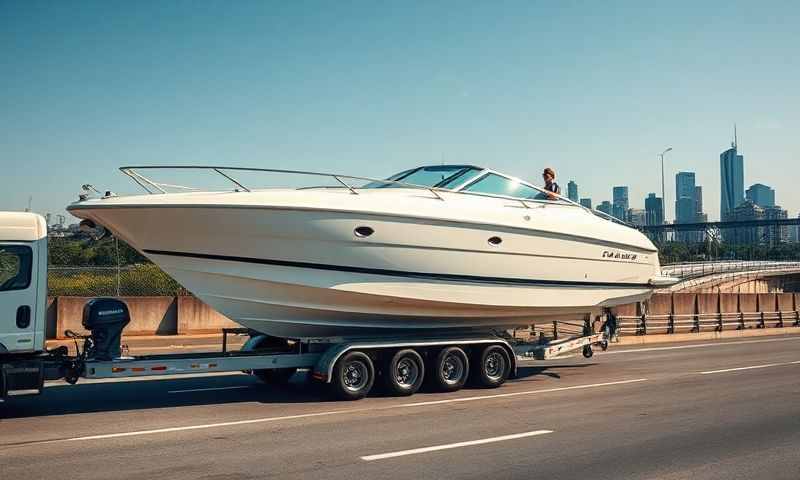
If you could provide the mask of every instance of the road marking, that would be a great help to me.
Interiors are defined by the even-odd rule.
[[[224,390],[245,389],[252,388],[248,385],[242,385],[240,386],[217,387],[203,388],[194,389],[176,390],[168,391],[169,394],[173,394],[193,392],[200,392],[215,391]]]
[[[757,365],[724,369],[698,372],[701,375],[706,375],[711,374],[732,372],[766,368],[780,366],[785,366],[789,365],[800,364],[800,361],[794,361],[792,362],[773,363]]]
[[[449,403],[473,401],[516,396],[537,394],[629,384],[648,381],[644,378],[628,380],[543,389],[492,395],[469,397],[463,397],[445,400],[409,403],[376,407],[369,407],[317,412],[276,417],[271,417],[234,421],[146,430],[55,439],[24,442],[13,444],[0,445],[0,448],[69,442],[75,442],[150,435],[236,426],[318,417],[380,411],[399,408],[407,408],[436,405]]]
[[[508,397],[563,391],[592,388],[618,385],[622,385],[647,381],[648,379],[644,378],[636,379],[602,383],[570,386],[518,392],[470,397],[463,397],[443,400],[409,403],[398,405],[398,407],[413,407],[435,405],[483,400]]]
[[[431,452],[457,448],[480,445],[542,435],[553,433],[553,430],[538,430],[527,432],[495,437],[449,444],[426,447],[380,454],[365,456],[360,458],[365,461],[372,461]]]
[[[781,342],[786,341],[796,341],[800,340],[800,336],[793,338],[783,338],[775,339],[755,340],[731,342],[721,342],[697,344],[665,347],[655,347],[634,349],[597,352],[599,354],[604,355],[608,355],[632,353],[644,352],[663,351],[689,349],[709,347],[716,347],[732,345],[752,344],[761,343]]]

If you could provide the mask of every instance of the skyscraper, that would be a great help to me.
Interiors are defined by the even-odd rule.
[[[597,206],[597,210],[601,212],[608,214],[606,215],[611,215],[612,213],[612,203],[606,200],[602,202]]]
[[[626,220],[628,209],[629,209],[628,186],[615,186],[613,189],[613,194],[612,215],[617,218],[624,221]]]
[[[645,200],[645,205],[646,225],[660,225],[664,223],[663,214],[663,198],[657,197],[655,193],[650,193]]]
[[[578,186],[574,181],[570,180],[567,185],[568,189],[568,197],[571,201],[576,202],[580,201],[579,200],[578,190]]]
[[[775,190],[768,186],[758,183],[748,187],[745,193],[746,199],[763,208],[771,207],[775,206]]]
[[[696,218],[696,201],[695,197],[696,189],[694,172],[679,172],[676,177],[675,223],[694,223]]]
[[[579,203],[586,208],[591,209],[592,207],[592,202],[591,198],[580,198],[580,199]]]
[[[797,243],[800,242],[800,226],[796,225],[793,225],[789,226],[789,241],[793,243]],[[798,218],[800,219],[800,214],[798,214]]]
[[[646,211],[643,209],[632,208],[628,210],[627,219],[631,224],[636,225],[642,225],[640,226],[646,225]]]
[[[732,214],[734,209],[744,201],[744,193],[743,156],[738,154],[738,148],[736,134],[734,129],[734,140],[732,143],[731,148],[723,152],[720,156],[721,186],[721,200],[720,219],[724,221]]]
[[[695,186],[695,196],[694,194],[695,201],[695,211],[698,218],[696,221],[702,221],[698,219],[704,216],[703,207],[703,201],[702,186]]]

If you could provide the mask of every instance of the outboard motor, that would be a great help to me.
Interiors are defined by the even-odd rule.
[[[123,329],[131,321],[127,305],[122,301],[111,298],[91,299],[85,306],[83,312],[82,325],[91,332],[92,346],[87,353],[87,359],[103,360],[108,361],[121,356],[121,337]]]

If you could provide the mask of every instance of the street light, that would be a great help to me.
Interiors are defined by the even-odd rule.
[[[672,147],[668,147],[662,152],[658,155],[661,160],[661,172],[662,194],[662,222],[666,224],[666,212],[665,214],[666,207],[665,188],[664,165],[664,155],[669,152],[673,150]]]

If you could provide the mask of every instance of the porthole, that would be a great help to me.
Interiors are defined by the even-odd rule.
[[[497,236],[493,236],[488,239],[488,243],[491,245],[496,246],[500,245],[502,243],[502,239],[501,238]]]
[[[357,237],[361,238],[365,238],[371,236],[374,232],[374,231],[371,227],[365,226],[360,226],[354,229],[354,233]]]

